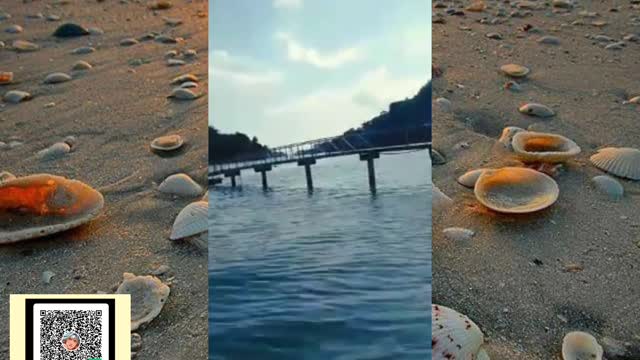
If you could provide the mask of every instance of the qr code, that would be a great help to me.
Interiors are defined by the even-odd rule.
[[[76,360],[101,359],[102,339],[102,314],[101,310],[40,310],[40,359],[45,360]]]

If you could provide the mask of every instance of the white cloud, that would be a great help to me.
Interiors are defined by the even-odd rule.
[[[273,7],[279,9],[296,9],[302,7],[303,1],[301,0],[274,0],[273,3]]]
[[[221,50],[214,50],[211,54],[211,63],[210,72],[214,81],[227,80],[237,85],[247,85],[274,84],[281,83],[283,78],[281,73],[276,71],[264,69],[251,59],[234,56],[231,56],[227,51]]]
[[[283,32],[279,32],[275,34],[276,39],[280,40],[285,43],[288,57],[291,61],[305,63],[324,69],[334,69],[346,64],[360,60],[363,56],[363,51],[357,47],[344,48],[333,52],[322,54],[318,50],[311,47],[306,47],[300,43],[290,34]]]

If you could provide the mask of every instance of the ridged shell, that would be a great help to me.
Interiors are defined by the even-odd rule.
[[[443,230],[443,235],[447,238],[454,241],[462,241],[469,240],[475,235],[474,231],[465,228],[455,227],[451,227]]]
[[[38,152],[37,154],[41,159],[46,161],[53,160],[63,157],[71,151],[70,145],[64,142],[58,142],[45,149]]]
[[[600,150],[595,154],[590,157],[590,160],[596,167],[609,173],[620,177],[635,180],[640,180],[640,150],[633,148],[605,148]]]
[[[187,197],[191,197],[200,196],[203,191],[202,187],[198,184],[186,174],[181,173],[179,174],[175,174],[168,177],[159,185],[158,190],[164,193]]]
[[[5,102],[12,103],[16,104],[23,101],[30,100],[32,97],[30,93],[24,91],[16,90],[11,90],[4,94],[3,99]]]
[[[137,276],[131,273],[123,273],[123,281],[116,291],[117,294],[129,294],[131,299],[131,332],[136,330],[143,324],[148,323],[158,316],[162,309],[170,293],[170,288],[156,277],[152,276]]]
[[[432,209],[435,211],[441,211],[453,205],[453,200],[445,194],[436,186],[432,184]]]
[[[510,150],[512,150],[512,140],[515,135],[519,132],[523,131],[527,131],[526,130],[519,127],[511,126],[509,126],[504,128],[498,141],[499,142],[504,145],[504,147]]]
[[[489,357],[483,348],[484,336],[482,332],[476,324],[466,316],[450,308],[440,305],[432,304],[432,355],[434,360],[448,360],[452,359],[467,360],[489,360]]]
[[[530,70],[530,69],[524,66],[516,64],[508,64],[501,66],[500,69],[503,73],[509,76],[518,78],[527,76],[529,74]]]
[[[151,142],[150,147],[155,150],[162,151],[170,151],[175,150],[181,147],[184,142],[183,138],[179,135],[175,134],[176,135],[172,135],[162,136],[155,139]]]
[[[506,213],[528,213],[541,210],[553,204],[559,196],[559,189],[557,183],[547,175],[528,168],[510,167],[505,168],[485,170],[477,180],[474,191],[477,200],[485,206],[495,211]]]
[[[12,45],[12,47],[15,51],[20,52],[30,52],[39,50],[40,47],[37,44],[22,40],[15,40]]]
[[[40,237],[71,229],[89,221],[98,215],[104,204],[104,199],[100,193],[82,182],[48,174],[38,174],[18,178],[4,182],[0,184],[0,244],[11,243],[32,238]]]
[[[603,354],[603,350],[602,346],[598,344],[597,340],[591,335],[587,333],[579,331],[576,331],[566,334],[563,340],[562,351],[563,360],[602,360]]]
[[[518,158],[526,162],[538,162],[553,163],[564,162],[578,155],[581,151],[580,147],[573,141],[563,136],[557,134],[533,132],[529,131],[523,131],[515,134],[511,143],[513,150]]]
[[[533,116],[544,118],[555,116],[555,112],[549,107],[542,104],[536,103],[528,103],[523,105],[518,109],[521,113]]]
[[[622,198],[624,194],[624,189],[622,185],[618,181],[611,177],[606,175],[599,175],[591,179],[597,189],[611,198],[616,200]]]
[[[477,181],[481,174],[488,169],[480,168],[482,169],[477,169],[469,171],[459,177],[458,176],[457,182],[462,185],[469,188],[474,188]]]
[[[197,94],[192,91],[188,89],[182,88],[177,88],[172,91],[171,95],[167,96],[170,98],[174,98],[180,100],[193,100],[198,98],[202,96],[202,94]]]
[[[199,80],[197,76],[192,74],[184,74],[172,79],[171,84],[181,84],[181,83],[190,81],[193,82],[198,82]]]
[[[45,78],[44,83],[51,84],[53,84],[65,82],[72,80],[71,76],[65,73],[60,72],[56,72],[50,74]]]
[[[171,240],[175,240],[193,236],[204,232],[208,231],[208,201],[196,201],[183,208],[175,219],[170,237]]]

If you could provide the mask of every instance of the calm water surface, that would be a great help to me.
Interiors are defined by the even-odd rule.
[[[430,167],[427,151],[383,156],[376,161],[378,195],[369,194],[366,165],[355,156],[321,160],[312,167],[315,189],[311,196],[307,191],[303,168],[295,165],[279,166],[268,174],[271,192],[262,192],[260,175],[247,170],[243,173],[241,190],[231,190],[226,183],[210,193],[209,289],[210,359],[221,360],[285,360],[430,359],[431,233]]]

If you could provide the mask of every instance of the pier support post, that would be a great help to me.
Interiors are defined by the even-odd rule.
[[[231,179],[231,184],[232,188],[235,188],[237,186],[236,181],[236,176],[240,176],[240,170],[231,170],[224,173],[224,176]]]
[[[267,172],[272,170],[272,165],[268,164],[264,164],[266,165],[259,165],[253,168],[255,172],[260,172],[261,174],[262,184],[263,190],[267,190],[268,189],[267,176]]]
[[[308,191],[311,192],[313,191],[313,183],[311,169],[311,165],[315,164],[316,160],[312,158],[308,158],[310,159],[302,159],[298,161],[298,166],[303,166],[305,167],[305,171],[307,186]]]
[[[370,190],[374,195],[376,192],[376,181],[375,176],[374,159],[379,158],[379,152],[368,152],[366,153],[360,153],[360,161],[367,161],[368,177]]]

